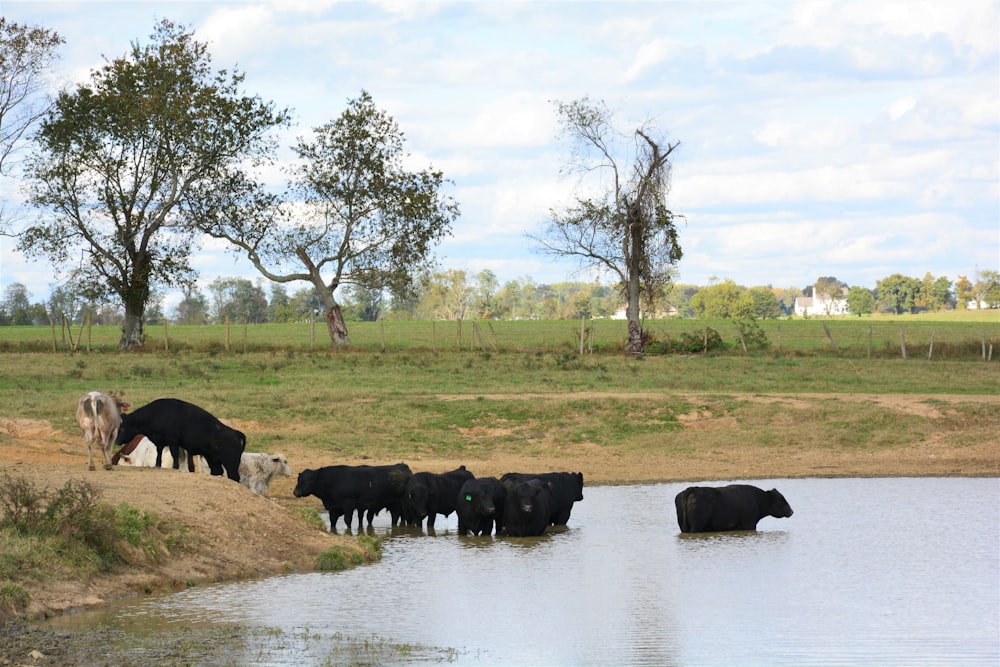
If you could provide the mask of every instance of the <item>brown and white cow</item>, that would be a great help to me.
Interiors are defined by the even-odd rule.
[[[116,440],[121,423],[121,413],[129,407],[121,398],[113,395],[109,396],[93,390],[79,400],[76,414],[77,422],[83,433],[88,447],[88,470],[95,470],[93,447],[96,441],[101,450],[104,470],[112,470],[112,448]]]

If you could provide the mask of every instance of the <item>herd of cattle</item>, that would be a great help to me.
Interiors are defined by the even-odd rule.
[[[393,526],[403,524],[434,529],[435,516],[456,513],[460,535],[502,535],[521,537],[542,535],[549,526],[567,525],[574,503],[583,499],[583,474],[578,472],[507,473],[499,477],[476,477],[463,466],[445,473],[414,472],[404,463],[389,465],[334,465],[300,471],[293,494],[297,497],[317,496],[329,513],[330,529],[334,531],[341,516],[350,530],[356,512],[358,529],[366,516],[370,526],[376,514],[387,509]],[[76,418],[87,442],[89,470],[95,470],[93,447],[99,446],[106,471],[118,465],[200,469],[235,480],[262,496],[275,476],[291,477],[291,470],[283,454],[245,453],[246,436],[196,405],[174,398],[160,398],[132,412],[119,397],[91,392],[79,399]],[[683,533],[753,530],[764,516],[790,517],[793,509],[776,489],[766,491],[750,485],[731,485],[722,487],[690,487],[677,494],[675,501],[678,525]],[[123,446],[112,454],[115,445]]]

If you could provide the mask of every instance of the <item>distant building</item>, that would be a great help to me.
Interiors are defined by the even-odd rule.
[[[679,312],[677,308],[673,306],[668,306],[665,310],[658,311],[651,317],[649,313],[641,313],[641,316],[647,319],[661,319],[667,317],[677,316]],[[627,306],[622,304],[615,313],[610,316],[610,319],[623,320],[627,319]]]
[[[820,295],[814,286],[814,297],[797,297],[794,306],[794,315],[799,316],[818,316],[845,315],[850,314],[846,298],[832,298],[827,295]],[[841,291],[842,296],[846,297],[848,289],[842,286]]]

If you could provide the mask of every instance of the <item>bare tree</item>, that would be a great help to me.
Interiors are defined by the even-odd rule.
[[[585,98],[568,103],[556,103],[563,132],[574,142],[574,151],[568,169],[581,175],[581,186],[587,176],[600,178],[599,192],[591,197],[577,197],[575,203],[562,211],[553,210],[542,235],[533,239],[540,244],[542,251],[557,256],[578,258],[584,266],[616,276],[626,299],[629,328],[628,352],[639,353],[643,347],[640,307],[643,299],[662,293],[671,280],[671,270],[682,256],[675,223],[679,217],[666,207],[671,171],[670,155],[680,145],[660,138],[658,132],[647,123],[637,128],[628,136],[614,130],[611,114],[606,104]],[[628,152],[619,147],[629,140],[634,144]]]

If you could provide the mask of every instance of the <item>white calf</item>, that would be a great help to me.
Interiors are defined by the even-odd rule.
[[[155,467],[157,451],[155,444],[145,436],[139,435],[130,442],[125,444],[112,456],[113,464],[137,467]],[[164,448],[161,461],[161,468],[172,469],[173,459],[168,448]],[[179,451],[180,462],[179,470],[183,471],[192,470],[187,463],[188,456],[186,451],[182,447]],[[198,472],[210,473],[207,464],[202,456],[195,456]]]
[[[128,404],[123,402],[121,398],[93,391],[79,399],[76,415],[77,423],[83,432],[88,448],[88,470],[95,470],[93,448],[95,441],[100,448],[103,459],[103,465],[106,470],[112,470],[112,448],[116,439],[121,422],[121,412],[128,408]]]
[[[240,483],[246,486],[257,495],[265,495],[270,483],[277,476],[291,477],[292,473],[284,454],[248,453],[242,453],[239,467]]]

